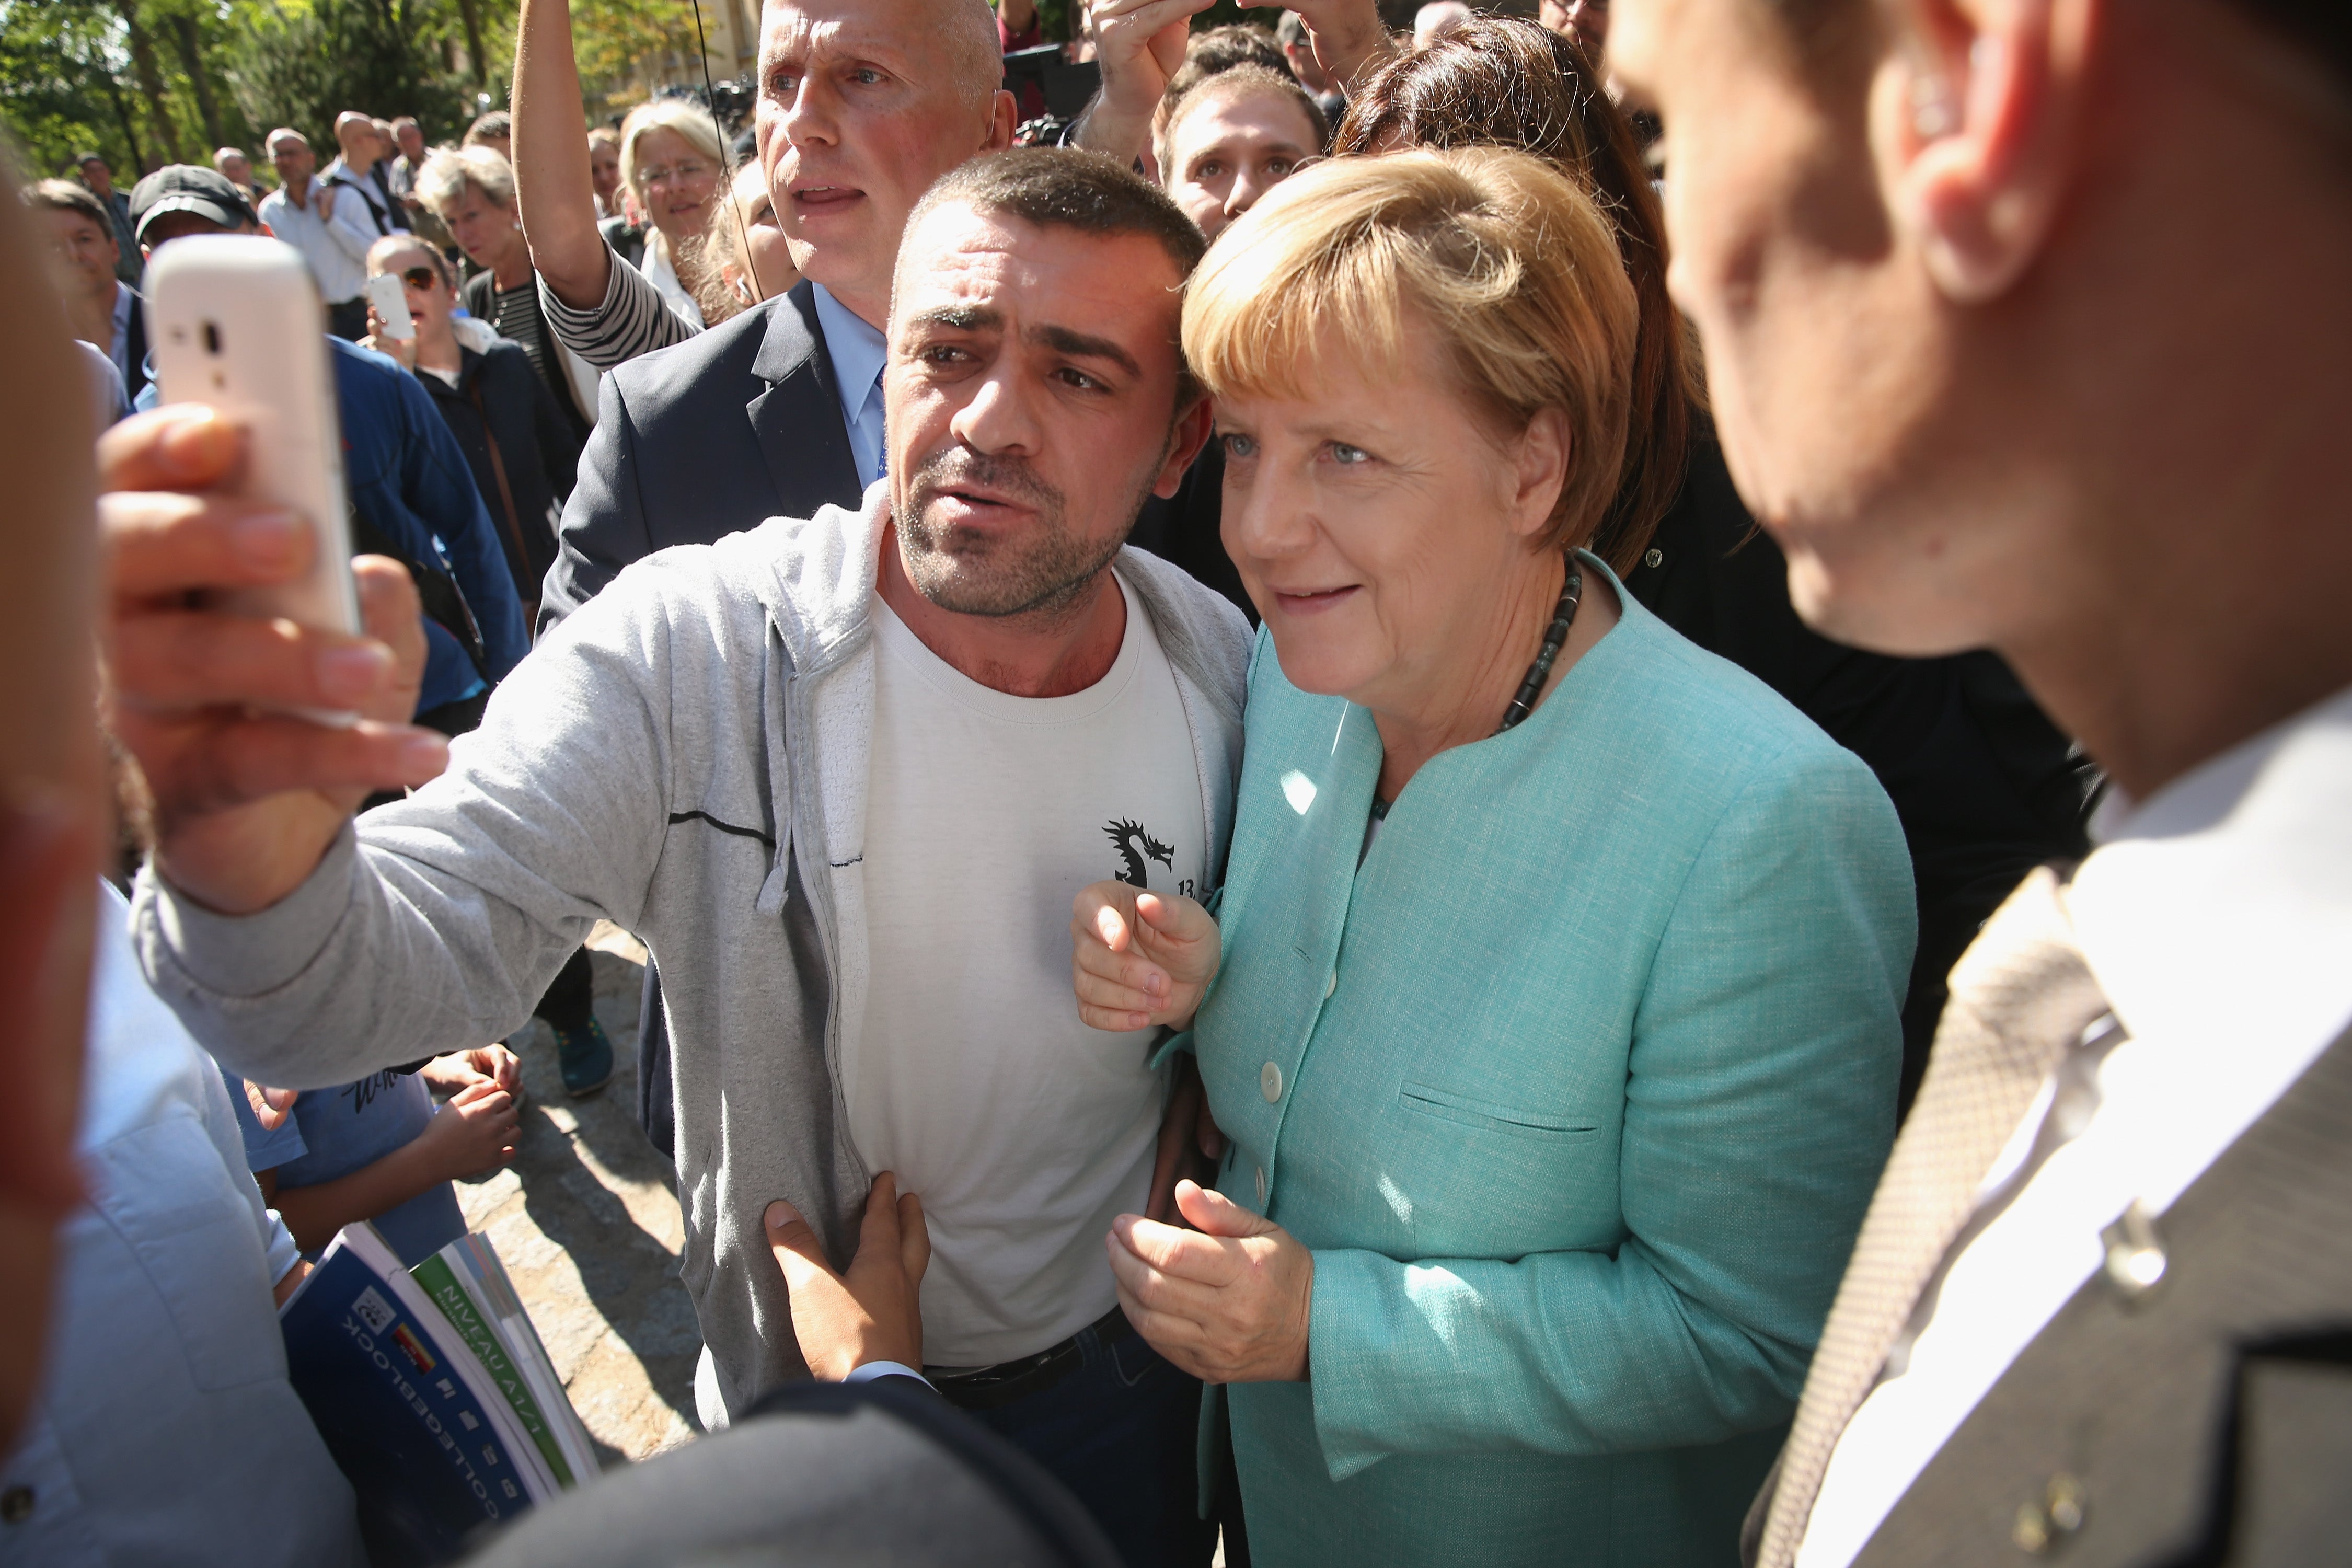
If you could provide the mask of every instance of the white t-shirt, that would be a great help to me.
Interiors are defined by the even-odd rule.
[[[1087,883],[1117,877],[1163,893],[1200,895],[1206,850],[1196,758],[1174,679],[1147,616],[1124,583],[1127,629],[1112,668],[1083,693],[1026,700],[981,686],[938,658],[877,598],[875,710],[864,868],[873,969],[864,1027],[844,1068],[851,1134],[870,1169],[891,1171],[923,1201],[934,1252],[922,1289],[925,1360],[934,1366],[974,1367],[1034,1354],[1104,1315],[1116,1302],[1102,1237],[1118,1213],[1139,1211],[1146,1195],[1164,1096],[1163,1079],[1145,1066],[1155,1031],[1108,1034],[1080,1023],[1072,992],[1069,923],[1074,895]]]

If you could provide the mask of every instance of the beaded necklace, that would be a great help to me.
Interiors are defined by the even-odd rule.
[[[1572,560],[1569,563],[1563,590],[1537,656],[1494,734],[1498,735],[1517,726],[1531,712],[1569,637],[1580,603],[1581,572]],[[1384,821],[1391,803],[1375,796],[1371,814],[1374,821]]]

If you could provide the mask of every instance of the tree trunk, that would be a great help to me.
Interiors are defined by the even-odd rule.
[[[167,161],[178,156],[180,140],[150,36],[141,23],[136,0],[121,0],[119,10],[126,25],[127,37],[140,87],[147,100],[151,122],[162,147],[162,158]]]
[[[207,138],[215,150],[226,144],[227,138],[202,55],[202,41],[194,16],[183,13],[167,19],[179,55],[193,89]]]
[[[103,77],[107,93],[126,138],[131,156],[131,167],[143,173],[150,169],[131,110],[111,76]]]
[[[478,87],[487,89],[488,86],[488,64],[484,54],[475,0],[457,0],[466,37],[469,60]]]

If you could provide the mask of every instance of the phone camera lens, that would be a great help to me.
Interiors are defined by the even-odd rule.
[[[208,321],[204,323],[203,333],[205,348],[208,353],[216,355],[221,352],[220,343],[220,334],[216,323]]]

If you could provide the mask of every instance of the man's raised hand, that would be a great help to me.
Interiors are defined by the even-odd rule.
[[[135,416],[110,429],[100,442],[100,524],[106,561],[105,695],[113,732],[139,761],[155,801],[157,868],[191,899],[225,913],[249,913],[270,906],[303,882],[367,793],[423,784],[445,769],[448,747],[441,735],[410,725],[425,658],[418,598],[404,567],[383,557],[358,557],[353,567],[366,636],[348,637],[200,607],[208,591],[289,583],[304,574],[316,549],[313,531],[288,511],[218,493],[242,463],[248,434],[205,408],[182,405]],[[359,713],[360,722],[339,728],[292,717],[291,709]]]
[[[1173,74],[1183,63],[1189,44],[1190,17],[1208,8],[1213,0],[1088,0],[1085,13],[1085,34],[1094,44],[1102,83],[1097,97],[1083,118],[1076,137],[1078,144],[1126,163],[1144,153],[1154,114]]]
[[[1381,19],[1376,0],[1299,0],[1294,6],[1306,25],[1318,63],[1352,95],[1370,71],[1398,52],[1397,40]]]
[[[1222,959],[1218,925],[1201,904],[1188,898],[1166,898],[1116,880],[1091,884],[1076,897],[1072,921],[1074,987],[1082,1021],[1096,1028],[1121,1032],[1154,1026],[1187,1028]]]

